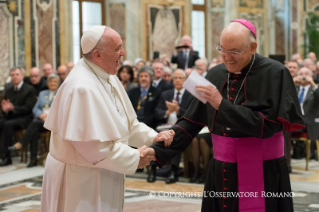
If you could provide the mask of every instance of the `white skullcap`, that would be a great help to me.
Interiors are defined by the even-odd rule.
[[[107,26],[93,26],[88,29],[84,31],[81,40],[81,46],[83,54],[86,54],[90,52],[96,45],[102,36],[106,27]]]

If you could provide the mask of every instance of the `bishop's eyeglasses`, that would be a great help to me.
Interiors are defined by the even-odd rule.
[[[245,51],[251,44],[250,42],[244,49],[244,50],[240,52],[238,51],[228,51],[223,48],[222,48],[220,44],[217,45],[216,50],[217,50],[221,53],[219,54],[225,55],[227,53],[233,56],[235,56],[242,55]]]

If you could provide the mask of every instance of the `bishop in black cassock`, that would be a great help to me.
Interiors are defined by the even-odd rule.
[[[288,70],[280,63],[260,55],[255,52],[257,46],[256,39],[256,31],[251,23],[242,19],[238,19],[226,26],[221,36],[221,41],[218,48],[225,63],[213,67],[205,77],[216,86],[197,86],[197,90],[205,93],[201,96],[209,101],[205,104],[194,98],[186,113],[172,128],[175,132],[174,140],[169,148],[165,148],[163,143],[157,143],[150,146],[155,149],[158,165],[164,165],[175,155],[185,150],[194,138],[204,126],[207,126],[212,134],[214,157],[210,161],[203,194],[202,211],[213,212],[227,211],[282,212],[293,212],[289,174],[283,152],[283,130],[294,131],[304,127],[295,88]],[[257,178],[261,178],[256,188],[257,196],[251,198],[235,197],[228,197],[223,194],[217,196],[217,192],[231,192],[236,193],[255,189],[253,181]],[[233,155],[236,161],[220,158],[230,158]],[[257,160],[261,161],[259,167],[254,164]]]

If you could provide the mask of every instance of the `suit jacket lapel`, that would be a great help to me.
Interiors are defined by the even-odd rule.
[[[312,95],[313,93],[313,91],[311,87],[309,87],[309,88],[306,95],[304,102],[304,103],[308,101]]]
[[[181,104],[181,106],[185,104],[185,101],[188,101],[189,97],[189,93],[185,90],[183,95],[182,98],[180,106]]]
[[[173,92],[168,93],[168,100],[170,100],[172,102],[174,99],[174,91],[175,93],[174,89]]]

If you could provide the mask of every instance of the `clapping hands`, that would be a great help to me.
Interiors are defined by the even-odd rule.
[[[14,110],[14,106],[13,105],[10,101],[9,99],[7,100],[2,100],[1,103],[1,107],[2,111],[6,113],[10,111],[13,111]]]
[[[167,131],[163,131],[157,134],[154,138],[153,143],[158,142],[164,141],[165,145],[165,147],[169,147],[173,141],[174,135],[175,137],[175,132],[173,130],[169,130]]]
[[[138,169],[144,168],[145,166],[150,164],[150,161],[154,161],[156,160],[155,156],[156,156],[155,152],[153,148],[150,148],[144,145],[145,146],[143,146],[139,148],[138,149],[139,153],[140,151],[140,160],[138,165]]]

